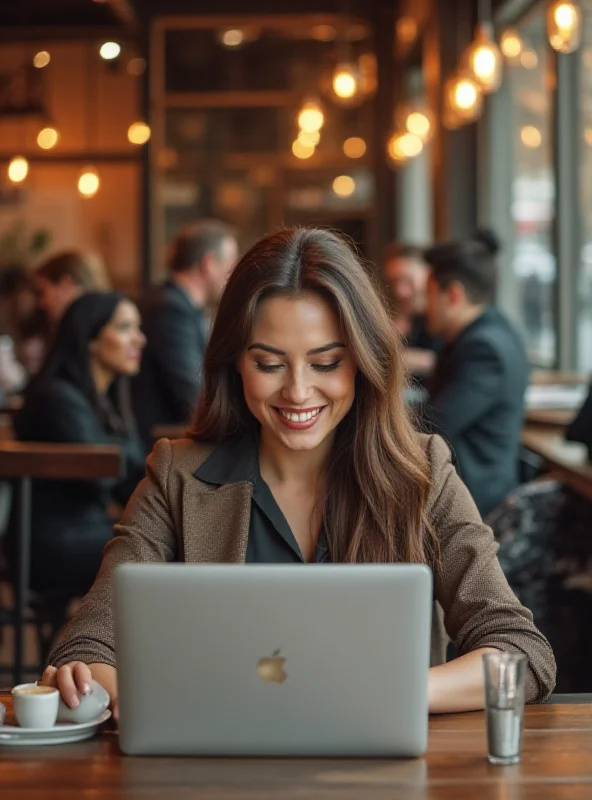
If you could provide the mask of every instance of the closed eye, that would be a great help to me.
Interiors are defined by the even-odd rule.
[[[322,364],[311,365],[314,370],[321,372],[329,372],[337,369],[341,362],[342,361],[338,360],[330,364],[326,364],[320,365]]]

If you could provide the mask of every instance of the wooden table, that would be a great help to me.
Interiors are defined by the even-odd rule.
[[[491,767],[485,759],[485,732],[482,712],[431,718],[428,754],[422,760],[388,760],[133,758],[120,756],[115,733],[106,732],[90,742],[47,748],[0,748],[0,795],[8,799],[68,800],[114,798],[206,798],[210,800],[373,800],[547,800],[553,799],[588,800],[592,797],[592,705],[543,705],[526,709],[522,763],[507,768]]]
[[[576,412],[570,409],[527,409],[524,422],[528,425],[547,426],[565,428],[570,425],[575,417]]]
[[[548,430],[526,426],[522,434],[522,444],[529,450],[540,456],[552,471],[564,480],[575,490],[592,500],[592,464],[589,460],[587,448],[581,444],[565,441],[562,437],[560,428],[555,429],[549,426]]]

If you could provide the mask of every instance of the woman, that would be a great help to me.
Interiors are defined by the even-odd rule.
[[[426,562],[434,568],[436,593],[447,628],[462,657],[447,665],[441,613],[435,615],[428,697],[432,713],[483,708],[482,654],[493,648],[524,651],[530,658],[526,697],[532,702],[544,699],[553,688],[555,668],[551,650],[509,588],[497,562],[494,540],[452,467],[449,452],[439,437],[421,437],[413,428],[401,399],[405,382],[399,346],[391,322],[374,286],[349,248],[334,233],[318,230],[284,230],[260,241],[239,262],[226,287],[206,353],[204,393],[189,438],[174,442],[160,440],[149,457],[147,476],[130,501],[114,539],[106,549],[100,576],[52,653],[43,681],[59,687],[67,704],[77,706],[76,687],[87,693],[92,676],[110,691],[115,707],[117,690],[113,639],[112,574],[119,562],[207,561],[230,562]]]
[[[139,368],[144,339],[136,306],[119,293],[89,293],[76,300],[67,311],[58,328],[54,345],[42,369],[27,391],[23,409],[14,420],[17,437],[23,441],[101,444],[116,444],[122,448],[125,465],[125,477],[120,480],[50,481],[36,481],[33,488],[31,586],[38,590],[58,589],[70,596],[83,595],[90,588],[100,565],[103,547],[112,537],[112,521],[109,512],[114,503],[125,504],[144,473],[144,455],[125,404],[111,398],[119,398],[122,377],[136,374]]]

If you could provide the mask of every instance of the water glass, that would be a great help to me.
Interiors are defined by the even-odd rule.
[[[488,759],[492,765],[508,765],[518,763],[520,759],[525,697],[525,680],[528,660],[526,654],[501,651],[482,655],[485,678],[485,688]]]

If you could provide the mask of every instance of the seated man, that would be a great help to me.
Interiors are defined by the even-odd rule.
[[[140,304],[144,331],[147,341],[140,372],[132,385],[133,406],[140,434],[148,447],[152,447],[152,429],[159,425],[183,425],[188,421],[201,387],[201,370],[208,335],[209,318],[214,312],[238,255],[238,246],[231,229],[224,223],[214,220],[203,220],[182,230],[173,245],[169,266],[170,276],[168,281],[148,292]]]
[[[453,449],[459,471],[483,516],[495,508],[518,483],[519,454],[529,370],[524,343],[506,318],[493,305],[496,281],[495,255],[499,246],[491,234],[484,233],[471,240],[436,245],[425,254],[429,267],[427,313],[428,329],[432,334],[443,338],[445,346],[438,357],[423,416],[427,427],[442,434]]]
[[[405,357],[409,372],[416,377],[421,378],[431,374],[434,367],[436,352],[441,348],[441,342],[429,334],[426,328],[426,319],[425,314],[428,267],[423,258],[423,250],[416,246],[393,242],[386,247],[383,253],[382,262],[383,277],[389,288],[394,307],[394,324],[407,346]]]

